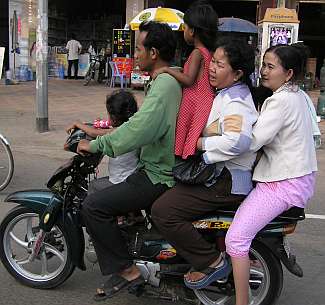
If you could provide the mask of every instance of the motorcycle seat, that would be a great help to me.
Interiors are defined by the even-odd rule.
[[[301,220],[305,219],[305,215],[304,210],[305,209],[297,207],[293,207],[283,213],[277,217],[277,219],[286,220],[286,219],[291,220]]]
[[[227,201],[218,203],[218,207],[216,211],[212,213],[208,214],[213,214],[217,213],[218,214],[223,213],[221,214],[235,215],[235,213],[239,206],[242,201],[244,200],[245,196],[237,196],[235,197],[229,197],[233,199],[234,200],[229,202],[229,198],[227,196]],[[305,217],[304,209],[302,208],[297,207],[293,207],[291,208],[274,219],[278,221],[289,220],[303,220]]]

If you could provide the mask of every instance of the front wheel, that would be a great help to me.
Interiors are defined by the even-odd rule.
[[[87,72],[85,76],[84,86],[87,86],[91,80],[93,75],[93,64],[90,64],[90,65]]]
[[[10,147],[8,143],[6,143],[6,140],[1,137],[0,138],[0,191],[1,191],[7,187],[7,186],[10,182],[12,178],[14,170],[14,162],[12,153]]]
[[[281,294],[283,283],[283,272],[281,264],[271,251],[265,245],[258,241],[254,241],[250,250],[250,260],[251,264],[249,284],[250,288],[250,300],[249,305],[273,305]],[[234,288],[233,279],[229,277],[227,282],[222,280],[213,283],[204,289],[194,291],[198,299],[205,305],[234,305],[235,303]]]
[[[7,271],[16,279],[23,284],[31,287],[44,289],[53,288],[61,284],[70,277],[75,267],[72,263],[71,258],[71,249],[65,232],[64,232],[62,224],[56,224],[48,234],[47,232],[39,253],[36,257],[32,259],[32,250],[40,230],[39,225],[39,215],[35,213],[29,208],[21,206],[17,206],[8,213],[0,225],[0,258]]]

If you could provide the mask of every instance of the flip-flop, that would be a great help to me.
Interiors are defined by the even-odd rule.
[[[103,301],[116,295],[120,292],[127,288],[131,288],[135,289],[140,286],[144,284],[145,282],[142,276],[139,277],[131,281],[129,281],[117,274],[113,274],[104,284],[103,283],[99,289],[98,287],[96,294],[95,294],[93,299],[98,302]]]
[[[213,282],[219,279],[224,278],[230,274],[231,270],[232,270],[231,265],[227,258],[223,258],[223,261],[222,259],[223,264],[221,266],[220,263],[215,267],[208,267],[202,270],[198,270],[196,271],[205,274],[205,276],[201,279],[197,281],[188,281],[188,280],[184,278],[184,282],[187,287],[191,289],[201,289],[206,287]]]
[[[196,271],[194,267],[192,267],[184,274],[184,278],[185,280],[185,276],[193,272],[197,272]]]

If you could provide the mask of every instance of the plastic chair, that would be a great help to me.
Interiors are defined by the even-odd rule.
[[[110,87],[115,87],[115,82],[116,78],[118,78],[120,79],[120,83],[121,87],[122,88],[127,85],[126,82],[126,76],[124,72],[120,72],[119,70],[116,62],[110,61],[109,63],[111,72]]]

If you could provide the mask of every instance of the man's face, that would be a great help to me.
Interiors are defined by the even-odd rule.
[[[140,32],[140,33],[136,41],[136,45],[134,57],[136,65],[138,65],[141,71],[151,71],[151,69],[153,62],[151,56],[151,52],[144,47],[143,43],[146,37],[147,33],[148,32]]]

